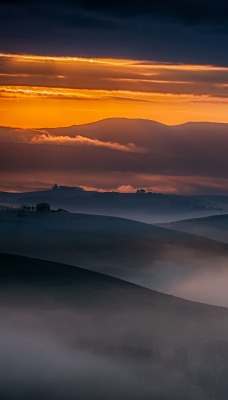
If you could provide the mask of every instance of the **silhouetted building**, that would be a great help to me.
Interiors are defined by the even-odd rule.
[[[36,205],[36,212],[50,212],[51,210],[50,204],[46,203],[40,203]]]
[[[83,188],[79,187],[73,187],[69,186],[59,185],[56,183],[52,186],[52,190],[59,191],[68,191],[68,192],[72,191],[79,192],[83,192],[84,190]]]
[[[59,187],[56,183],[52,186],[52,190],[58,190],[59,188]]]

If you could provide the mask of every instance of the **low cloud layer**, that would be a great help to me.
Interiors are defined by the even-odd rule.
[[[126,152],[139,153],[144,153],[148,151],[141,147],[139,147],[132,143],[128,143],[127,145],[122,145],[116,142],[106,142],[96,139],[92,139],[78,135],[74,137],[64,136],[54,136],[47,133],[46,134],[42,133],[41,135],[37,135],[32,138],[31,143],[38,144],[43,144],[66,145],[75,145],[79,144],[80,145],[95,146],[103,148]]]

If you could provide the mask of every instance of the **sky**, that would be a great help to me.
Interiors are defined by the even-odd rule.
[[[26,141],[29,149],[37,145],[49,146],[50,155],[55,153],[54,146],[62,146],[63,155],[67,146],[79,147],[86,159],[88,149],[94,152],[92,157],[97,157],[96,150],[101,149],[105,159],[109,152],[117,152],[120,157],[125,156],[127,166],[129,153],[137,154],[134,167],[123,169],[120,176],[111,183],[102,171],[102,179],[91,169],[91,182],[79,172],[75,175],[75,166],[70,170],[64,167],[61,172],[61,183],[79,184],[100,189],[113,189],[142,186],[159,188],[176,193],[195,191],[191,179],[198,182],[197,191],[205,191],[205,185],[199,183],[207,179],[211,191],[227,190],[227,182],[212,184],[211,167],[195,170],[194,165],[194,151],[192,155],[192,171],[188,173],[189,186],[185,189],[180,181],[184,169],[170,163],[170,170],[161,172],[159,167],[144,171],[142,159],[153,150],[147,142],[138,144],[124,130],[120,123],[114,137],[100,140],[99,135],[88,137],[86,133],[69,137],[65,131],[58,139],[45,129],[84,124],[109,118],[130,118],[154,120],[167,125],[174,126],[191,121],[198,122],[202,121],[222,123],[228,123],[228,55],[227,51],[228,33],[228,2],[221,0],[162,0],[158,2],[119,0],[109,2],[102,0],[30,1],[0,0],[0,126],[27,130],[36,129],[36,135]],[[33,166],[28,164],[27,172],[14,168],[15,181],[29,181],[30,187],[36,187],[35,180],[44,187],[54,181],[56,173],[47,173],[48,179],[44,179],[43,174],[34,175]],[[9,190],[16,186],[12,173],[9,181],[10,171],[13,167],[6,162],[4,176],[0,183],[0,187]],[[149,183],[128,176],[141,168],[149,177]],[[14,154],[15,139],[9,137],[8,155]],[[223,173],[216,172],[216,179],[224,179]],[[114,162],[111,173],[116,174],[118,169]],[[23,151],[23,158],[29,159],[28,151]],[[167,179],[173,169],[173,181]],[[220,137],[218,147],[225,144]],[[4,128],[0,128],[0,138],[3,134]],[[126,134],[129,138],[127,144],[124,138]],[[69,174],[76,177],[69,180]],[[183,152],[178,157],[185,157]],[[20,184],[21,189],[27,185]]]
[[[217,65],[227,65],[228,56],[226,51],[228,27],[227,28],[228,5],[226,0],[162,0],[158,1],[138,0],[117,0],[113,1],[99,0],[35,0],[1,0],[0,5],[1,22],[0,27],[1,47],[3,53],[23,53],[49,55],[66,55],[116,58],[139,59]]]
[[[228,122],[227,106],[228,102],[228,67],[218,66],[151,61],[143,60],[69,57],[22,55],[5,54],[1,53],[0,58],[0,125],[28,128],[35,128],[66,126],[94,121],[106,118],[117,117],[139,118],[155,120],[167,124],[178,124],[189,121],[207,121]]]

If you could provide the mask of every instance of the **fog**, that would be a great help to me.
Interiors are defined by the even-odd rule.
[[[228,342],[223,338],[227,333],[227,328],[219,333],[220,340],[213,339],[214,333],[206,334],[207,323],[201,325],[204,329],[204,339],[193,335],[193,341],[190,332],[187,340],[182,341],[178,326],[169,332],[154,332],[153,323],[157,323],[152,313],[150,324],[141,326],[141,334],[137,328],[137,314],[132,309],[129,313],[130,317],[124,328],[116,326],[116,318],[102,312],[98,310],[95,319],[93,313],[86,315],[82,311],[58,310],[41,313],[37,308],[30,305],[30,311],[21,311],[17,307],[0,311],[1,321],[0,344],[0,397],[6,399],[76,399],[84,400],[100,399],[153,400],[161,399],[166,400],[198,399],[203,400],[226,399],[227,393]],[[194,316],[187,323],[195,325]],[[82,324],[83,314],[87,322]],[[148,317],[146,312],[142,320]],[[82,326],[77,329],[80,320]],[[109,329],[105,323],[111,324]]]
[[[225,400],[227,396],[228,342],[228,309],[203,305],[154,292],[107,276],[68,266],[21,257],[1,255],[0,284],[1,295],[0,314],[1,325],[0,336],[0,397],[6,399],[76,399],[105,399],[180,400],[184,399],[215,400]]]
[[[139,347],[128,346],[124,335],[119,338],[123,343],[118,346],[118,339],[107,337],[105,327],[98,337],[93,333],[93,341],[69,343],[62,333],[57,332],[55,325],[39,329],[46,321],[35,314],[33,309],[33,314],[24,314],[21,328],[12,323],[2,324],[0,335],[0,372],[1,376],[0,391],[1,398],[8,399],[62,399],[78,399],[82,400],[99,399],[143,399],[147,400],[160,398],[166,400],[193,399],[213,399],[214,381],[214,371],[211,364],[208,369],[205,364],[207,355],[202,354],[196,359],[196,349],[191,345],[184,348],[181,343],[174,348],[170,345],[169,350],[146,350],[142,348],[140,353]],[[221,399],[226,398],[222,393],[226,387],[226,381],[221,381],[219,390]],[[69,323],[69,316],[64,320],[64,313],[60,312],[64,324]],[[21,315],[14,310],[14,320],[20,319]],[[91,321],[90,328],[96,332],[97,328]],[[197,377],[203,376],[204,381],[197,383]],[[228,344],[222,342],[222,347],[227,350]],[[206,353],[208,345],[199,350]],[[35,329],[31,327],[35,321]],[[162,347],[157,343],[157,349]],[[47,317],[51,318],[51,312]],[[77,336],[77,326],[75,332]]]
[[[205,271],[186,276],[176,280],[176,282],[169,282],[160,288],[163,292],[172,294],[181,297],[188,299],[193,299],[200,302],[214,304],[220,306],[224,306],[228,307],[228,292],[227,288],[228,278],[228,261],[226,261],[223,270],[220,265],[216,264],[214,269],[209,272]]]
[[[153,389],[145,386],[142,377],[133,376],[127,369],[116,363],[100,355],[97,355],[79,348],[72,349],[64,347],[61,343],[54,341],[52,338],[29,333],[24,330],[19,331],[9,328],[7,329],[2,329],[0,336],[0,355],[1,359],[0,370],[1,375],[0,392],[1,398],[5,398],[27,399],[31,398],[40,399],[41,397],[47,399],[108,399],[128,398],[136,399],[142,396],[149,399]]]

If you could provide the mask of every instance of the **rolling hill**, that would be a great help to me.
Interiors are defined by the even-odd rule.
[[[0,343],[0,369],[1,373],[0,396],[5,399],[64,399],[106,399],[155,399],[174,400],[196,398],[200,400],[225,399],[227,392],[226,372],[228,365],[228,309],[215,307],[187,301],[146,289],[108,276],[66,265],[0,253],[1,322]]]
[[[228,245],[202,237],[125,219],[82,214],[60,213],[40,213],[31,212],[21,216],[14,212],[0,211],[0,251],[53,261],[66,263],[104,273],[152,288],[183,297],[219,305],[228,305],[227,289],[221,290],[221,281],[226,282],[228,251]]]
[[[223,215],[217,215],[206,217],[189,219],[175,222],[167,224],[162,224],[161,226],[179,231],[187,232],[200,235],[205,237],[223,242],[228,243],[228,213]]]

